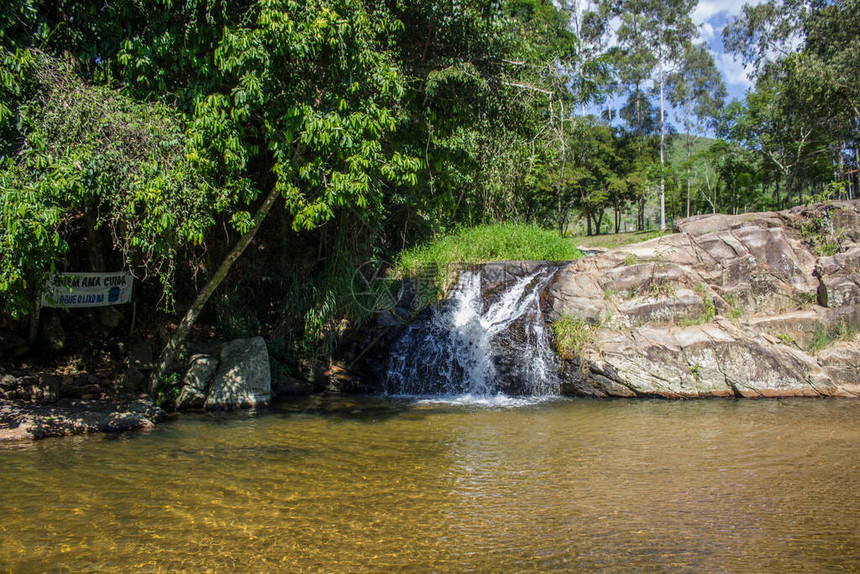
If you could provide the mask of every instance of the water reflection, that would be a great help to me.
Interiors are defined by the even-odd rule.
[[[392,570],[485,571],[604,570],[670,571],[827,571],[860,569],[860,402],[820,400],[774,401],[557,401],[510,409],[358,398],[316,399],[278,406],[249,415],[201,415],[181,418],[152,433],[48,440],[0,450],[0,570],[25,571],[63,570],[370,571]]]

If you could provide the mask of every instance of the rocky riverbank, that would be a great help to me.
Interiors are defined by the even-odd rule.
[[[540,296],[542,321],[552,330],[556,364],[545,368],[558,378],[560,393],[571,396],[692,398],[729,397],[860,396],[860,201],[805,206],[782,212],[700,216],[678,221],[674,232],[645,242],[600,251],[579,260],[562,264],[533,261],[494,262],[470,268],[480,275],[480,298],[485,309],[520,281],[546,268],[554,274]],[[357,365],[362,380],[385,383],[390,360],[404,344],[400,335],[428,321],[430,312],[421,313],[415,322],[398,323],[390,318],[408,315],[408,298],[402,299],[394,310],[380,315],[377,328],[358,349],[359,360],[348,358],[343,363]],[[495,387],[507,393],[529,393],[529,383],[517,374],[525,356],[517,341],[537,344],[535,331],[520,321],[506,331],[492,336],[489,346]],[[443,364],[431,368],[446,373],[451,370]],[[454,304],[447,300],[439,310]]]
[[[124,367],[117,366],[115,372],[87,373],[42,372],[34,375],[32,367],[23,373],[0,373],[0,441],[18,440],[93,433],[151,429],[168,415],[145,392],[148,385],[148,375],[154,367],[152,343],[142,342],[131,347],[123,361]],[[169,388],[173,394],[161,398],[166,407],[178,409],[229,409],[267,405],[272,399],[271,369],[265,341],[260,337],[221,343],[190,342],[184,347],[182,355],[190,357]],[[294,389],[283,382],[275,389],[285,394]]]
[[[566,319],[571,329],[579,329],[581,345],[569,351],[561,372],[563,393],[578,396],[660,397],[675,398],[718,397],[859,396],[860,388],[860,201],[800,207],[777,213],[701,216],[679,221],[674,234],[609,251],[563,266],[547,295],[553,321]]]
[[[63,398],[50,403],[31,403],[18,400],[0,400],[0,442],[43,438],[53,436],[66,436],[99,432],[115,432],[135,430],[151,430],[157,422],[165,418],[166,413],[152,403],[146,395],[123,391],[107,399],[83,399]]]

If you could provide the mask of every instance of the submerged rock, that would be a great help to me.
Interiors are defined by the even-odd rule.
[[[167,415],[144,396],[135,394],[122,394],[110,400],[89,400],[64,398],[51,405],[38,405],[19,402],[0,402],[0,442],[94,433],[152,429],[156,423]]]

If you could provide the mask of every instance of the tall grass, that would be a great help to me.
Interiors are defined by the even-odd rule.
[[[522,260],[566,261],[580,258],[582,254],[569,239],[560,237],[556,232],[547,230],[534,225],[521,225],[504,223],[483,225],[460,230],[423,245],[400,252],[394,273],[403,278],[433,279],[438,295],[447,291],[456,274],[463,266],[494,261]]]

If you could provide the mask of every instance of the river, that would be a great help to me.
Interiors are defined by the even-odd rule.
[[[52,439],[0,447],[0,571],[239,571],[406,572],[643,571],[775,572],[860,570],[860,400],[767,400],[636,401],[550,400],[529,404],[490,406],[354,397],[318,397],[250,413],[183,415],[149,433]]]

